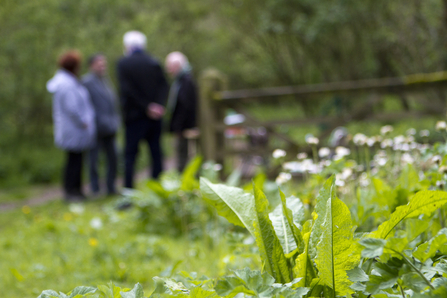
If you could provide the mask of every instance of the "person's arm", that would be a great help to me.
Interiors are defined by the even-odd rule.
[[[155,102],[161,105],[165,106],[166,104],[167,99],[169,91],[169,87],[162,69],[158,64],[155,70],[157,82],[158,92],[155,98]]]

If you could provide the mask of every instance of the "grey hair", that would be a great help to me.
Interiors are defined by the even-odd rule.
[[[140,49],[144,49],[146,48],[147,40],[146,36],[141,32],[139,31],[129,31],[124,34],[123,40],[123,44],[127,50]]]
[[[189,66],[189,62],[186,56],[182,53],[178,51],[174,51],[176,52],[172,52],[166,56],[166,64],[174,63],[178,63],[181,67],[182,69]]]

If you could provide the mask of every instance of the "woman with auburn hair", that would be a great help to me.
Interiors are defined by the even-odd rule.
[[[48,81],[46,86],[48,91],[53,94],[53,109],[54,137],[56,146],[66,151],[67,155],[66,163],[63,176],[63,186],[65,199],[69,202],[77,201],[81,201],[85,199],[82,189],[82,175],[83,153],[94,145],[96,137],[95,116],[94,109],[90,101],[88,92],[78,79],[81,63],[81,56],[79,52],[75,50],[71,50],[66,52],[59,57],[58,64],[59,68],[53,78]]]

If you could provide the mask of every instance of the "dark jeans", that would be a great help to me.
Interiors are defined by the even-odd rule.
[[[117,169],[117,156],[115,142],[115,135],[104,137],[98,137],[97,140],[96,146],[90,150],[89,155],[89,167],[90,175],[91,189],[93,193],[98,193],[100,189],[99,183],[98,172],[98,159],[100,150],[104,150],[106,155],[107,163],[107,170],[106,179],[107,191],[110,195],[116,192],[115,184]]]
[[[64,171],[64,178],[63,185],[66,198],[68,196],[76,195],[74,196],[82,195],[81,183],[82,179],[83,152],[77,152],[67,151],[67,156],[66,163]]]
[[[183,133],[177,133],[176,137],[177,139],[177,164],[178,162],[177,168],[180,173],[183,172],[183,171],[186,166],[188,159],[188,139],[185,138],[182,134]]]
[[[162,153],[160,144],[161,128],[161,122],[159,119],[158,121],[149,119],[140,119],[126,122],[125,133],[126,144],[125,147],[125,181],[124,186],[127,188],[133,188],[133,178],[135,161],[138,154],[138,149],[140,140],[144,140],[147,142],[150,149],[150,153],[152,160],[152,178],[157,179],[162,171]]]

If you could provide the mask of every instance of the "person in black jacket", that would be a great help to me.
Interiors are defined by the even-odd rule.
[[[169,126],[170,131],[175,134],[177,143],[177,153],[178,171],[182,172],[187,164],[188,158],[188,141],[186,136],[196,125],[197,93],[196,86],[191,73],[191,68],[185,55],[180,52],[171,52],[166,58],[166,62],[165,63],[167,71],[174,80],[169,93],[167,108],[167,112],[171,119]]]
[[[133,188],[133,182],[134,164],[138,151],[139,142],[143,139],[148,142],[152,159],[152,178],[157,179],[162,171],[162,153],[160,144],[161,128],[161,119],[164,113],[164,106],[168,92],[168,85],[161,67],[157,61],[145,52],[146,44],[146,37],[143,33],[136,31],[130,31],[125,34],[123,39],[126,55],[118,61],[117,69],[118,79],[120,90],[120,96],[125,127],[125,177],[124,186],[127,188]]]

